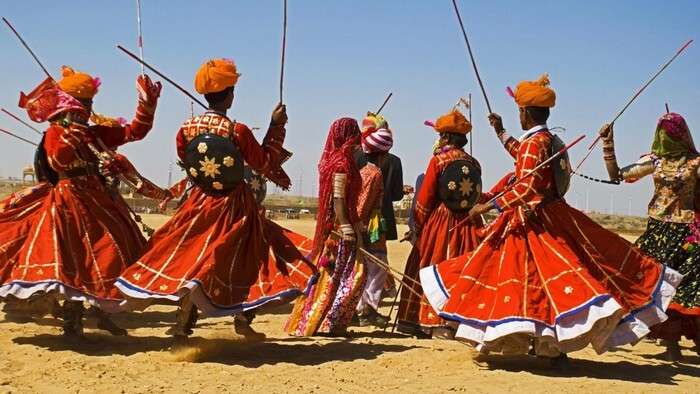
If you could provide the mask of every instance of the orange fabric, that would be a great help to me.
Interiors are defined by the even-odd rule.
[[[236,84],[240,75],[237,71],[236,65],[233,61],[226,59],[212,59],[201,65],[195,76],[194,84],[197,92],[201,94],[207,94],[221,91]]]
[[[435,130],[439,133],[444,133],[467,134],[473,129],[471,124],[462,113],[455,109],[439,117],[435,123]]]
[[[97,94],[99,85],[99,79],[93,77],[88,74],[82,72],[78,72],[67,66],[62,66],[62,79],[58,83],[59,87],[64,91],[74,97],[80,99],[92,99]]]
[[[517,85],[515,93],[515,101],[519,107],[526,107],[530,106],[539,107],[546,107],[550,108],[555,106],[556,98],[556,94],[549,86],[550,81],[548,75],[544,73],[538,80],[532,81],[522,81]]]

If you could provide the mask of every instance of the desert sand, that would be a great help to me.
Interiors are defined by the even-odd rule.
[[[697,392],[700,381],[700,359],[691,348],[692,342],[683,342],[684,363],[667,363],[657,356],[664,350],[652,342],[644,341],[634,347],[627,346],[600,356],[590,349],[570,354],[572,368],[565,372],[551,371],[546,360],[526,356],[516,357],[489,356],[485,361],[473,361],[474,353],[468,345],[455,341],[413,339],[376,329],[352,328],[352,338],[292,338],[283,333],[282,327],[290,307],[284,306],[259,314],[253,328],[268,335],[264,342],[248,343],[234,333],[231,318],[201,319],[189,346],[176,352],[170,351],[171,341],[164,333],[174,319],[173,307],[154,307],[144,312],[119,314],[115,320],[129,331],[129,337],[113,338],[89,327],[83,342],[66,342],[61,335],[60,322],[51,318],[44,318],[32,323],[20,324],[6,322],[0,312],[0,392],[103,393],[158,393],[173,392],[196,393],[239,392],[264,393],[302,392],[306,393],[349,392],[542,392],[572,393],[611,392],[657,393],[662,392]],[[391,264],[401,269],[409,252],[409,245],[394,242],[389,245]],[[283,220],[281,224],[306,235],[313,232],[313,221]],[[146,218],[154,227],[163,224],[164,217],[154,215]],[[381,312],[388,313],[390,299]]]

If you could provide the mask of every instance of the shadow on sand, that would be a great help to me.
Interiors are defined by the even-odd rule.
[[[395,344],[356,343],[352,339],[318,338],[311,344],[311,338],[286,338],[281,340],[271,339],[261,342],[247,342],[234,338],[209,338],[193,337],[173,351],[173,361],[207,362],[241,366],[250,368],[281,363],[289,363],[301,366],[317,365],[333,361],[372,360],[385,353],[395,353],[407,351],[415,347]],[[20,345],[32,345],[52,351],[73,351],[87,356],[102,357],[117,355],[129,356],[145,352],[159,352],[169,350],[173,343],[171,338],[149,336],[141,337],[113,337],[90,333],[82,340],[69,340],[59,335],[41,335],[14,338],[13,342]],[[193,355],[181,357],[177,356],[184,351]]]
[[[512,372],[521,372],[525,371],[535,375],[553,377],[564,377],[568,378],[579,377],[606,380],[619,380],[643,383],[652,383],[668,385],[678,385],[676,376],[681,375],[692,377],[700,377],[700,369],[696,366],[683,364],[643,365],[628,361],[598,361],[570,358],[570,368],[563,370],[551,369],[548,360],[527,356],[487,356],[477,363],[485,369],[494,370],[502,370]]]

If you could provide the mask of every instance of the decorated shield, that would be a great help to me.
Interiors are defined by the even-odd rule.
[[[267,189],[267,179],[261,175],[256,172],[246,165],[244,168],[244,178],[249,188],[253,194],[258,204],[262,204],[266,197]]]
[[[206,193],[215,195],[229,192],[243,181],[243,169],[244,165],[241,153],[237,146],[231,139],[211,133],[204,133],[194,138],[186,147],[183,166],[189,178]]]
[[[560,197],[564,197],[568,190],[570,185],[571,175],[571,166],[568,152],[565,152],[552,162],[552,166],[557,194]],[[558,136],[553,134],[553,138],[550,147],[550,156],[555,154],[567,146]]]
[[[482,188],[481,171],[477,164],[469,160],[458,160],[449,164],[441,174],[438,181],[438,192],[440,200],[453,212],[465,212],[476,204],[480,199]]]

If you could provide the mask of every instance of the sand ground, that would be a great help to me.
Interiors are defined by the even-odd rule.
[[[352,338],[292,338],[284,334],[282,327],[290,307],[271,309],[258,317],[253,327],[269,336],[264,342],[250,343],[234,335],[230,318],[201,319],[190,347],[174,353],[169,350],[171,343],[164,332],[174,319],[172,307],[155,307],[141,313],[120,314],[116,318],[118,323],[129,330],[130,337],[114,338],[89,328],[85,342],[67,342],[62,338],[58,320],[47,318],[26,325],[6,322],[0,312],[0,392],[101,393],[154,393],[175,392],[198,393],[239,392],[266,393],[300,392],[309,393],[342,392],[550,392],[554,393],[625,392],[647,393],[672,392],[697,392],[700,384],[700,358],[690,348],[691,342],[684,342],[684,363],[669,364],[657,356],[663,349],[645,340],[635,347],[625,347],[598,357],[590,348],[571,354],[572,368],[565,373],[549,370],[547,361],[531,357],[508,357],[490,356],[486,361],[476,362],[470,347],[455,341],[412,339],[379,330],[354,328]],[[391,264],[401,269],[409,250],[408,244],[390,243]],[[279,223],[308,236],[313,230],[313,221],[292,221]],[[154,226],[161,224],[165,218],[153,215],[146,219]],[[388,303],[381,312],[388,314]]]

